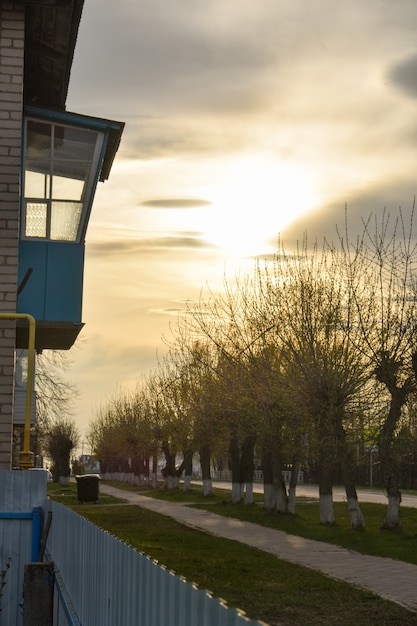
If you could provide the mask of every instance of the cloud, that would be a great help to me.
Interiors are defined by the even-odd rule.
[[[154,314],[154,313],[163,315],[178,316],[178,314],[183,313],[187,310],[185,306],[183,307],[177,307],[153,309],[149,309],[149,313]]]
[[[127,122],[110,180],[97,191],[86,247],[84,318],[90,345],[78,359],[82,387],[89,390],[83,405],[92,404],[117,382],[134,379],[138,371],[154,366],[156,345],[181,307],[180,298],[198,298],[204,283],[222,290],[225,270],[226,248],[208,245],[204,236],[224,234],[224,220],[216,220],[217,205],[225,190],[229,208],[220,207],[220,218],[236,215],[236,226],[229,230],[237,240],[239,227],[260,221],[262,204],[270,200],[254,196],[254,207],[246,219],[237,193],[235,202],[228,190],[232,172],[227,165],[236,155],[267,156],[280,167],[289,162],[309,173],[307,195],[311,194],[311,211],[296,218],[281,234],[286,250],[307,232],[309,239],[337,241],[336,224],[343,230],[346,203],[351,233],[362,232],[361,218],[388,210],[395,216],[402,205],[407,220],[417,189],[415,178],[417,127],[415,112],[417,58],[415,42],[415,0],[387,3],[352,0],[334,9],[334,0],[307,2],[300,0],[192,0],[120,0],[116,3],[90,0],[84,6],[67,103],[69,110]],[[275,180],[280,193],[275,208],[291,214],[291,185]],[[272,247],[265,246],[266,253],[277,248],[279,234],[266,213]],[[256,189],[256,169],[250,172]],[[204,199],[213,197],[213,207]]]
[[[110,255],[124,256],[143,255],[156,251],[159,253],[164,250],[171,255],[173,249],[203,249],[216,247],[204,241],[202,233],[180,233],[172,236],[148,237],[138,236],[138,239],[118,239],[115,237],[105,241],[96,241],[87,243],[87,248],[88,252],[91,257],[106,257]]]
[[[169,208],[176,209],[184,209],[195,208],[199,207],[208,206],[212,204],[211,202],[202,199],[182,198],[184,199],[178,198],[164,199],[152,199],[141,202],[141,206],[144,206],[152,208],[161,208],[165,209]]]
[[[393,81],[396,86],[409,96],[413,98],[417,98],[417,54],[402,60],[394,65],[390,70],[388,74],[389,78]]]
[[[349,235],[351,239],[363,233],[364,223],[371,215],[375,218],[380,219],[384,211],[391,216],[392,223],[399,214],[399,209],[403,215],[406,229],[409,225],[413,207],[417,193],[417,182],[411,178],[398,178],[390,181],[370,184],[364,189],[359,188],[351,190],[344,196],[335,197],[320,208],[297,219],[282,232],[282,241],[291,245],[297,241],[302,241],[304,234],[306,234],[310,243],[323,241],[323,237],[335,244],[338,240],[338,230],[343,236],[345,229],[345,208],[347,212]]]

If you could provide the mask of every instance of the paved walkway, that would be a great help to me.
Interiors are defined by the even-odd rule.
[[[356,585],[413,611],[417,611],[417,566],[388,558],[368,556],[333,545],[296,536],[250,523],[214,514],[208,511],[193,508],[187,505],[163,501],[122,490],[106,485],[100,485],[101,492],[124,499],[132,503],[173,518],[186,525],[215,535],[234,540],[267,552],[289,562],[317,570],[330,577]]]

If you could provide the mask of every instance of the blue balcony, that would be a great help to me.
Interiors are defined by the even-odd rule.
[[[18,272],[18,299],[17,312],[31,314],[36,319],[37,327],[35,344],[37,349],[70,349],[81,329],[85,235],[97,184],[107,179],[123,130],[123,123],[65,112],[26,106],[24,118],[21,209]],[[26,346],[27,331],[23,324],[17,331],[17,348]]]

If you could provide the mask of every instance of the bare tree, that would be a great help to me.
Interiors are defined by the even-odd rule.
[[[276,257],[272,268],[259,275],[263,311],[260,317],[267,328],[273,328],[273,339],[276,343],[286,370],[288,384],[313,425],[317,447],[319,473],[320,521],[324,524],[334,523],[332,489],[336,465],[339,461],[345,484],[352,528],[360,528],[365,524],[359,507],[345,425],[349,415],[349,404],[369,376],[367,364],[352,337],[356,332],[356,309],[349,282],[344,274],[341,262],[336,250],[324,244],[321,251],[316,244],[310,251],[306,239],[294,254],[287,254],[282,246]]]
[[[269,342],[268,335],[273,328],[273,324],[266,328],[263,324],[262,312],[257,305],[256,281],[245,276],[231,285],[225,280],[224,294],[203,299],[189,311],[188,323],[191,334],[203,336],[217,354],[218,405],[224,422],[227,426],[229,439],[229,459],[232,472],[232,502],[239,502],[245,495],[245,503],[253,502],[253,478],[255,445],[260,446],[264,471],[265,507],[286,513],[288,501],[282,474],[284,446],[282,434],[284,421],[292,412],[283,410],[284,402],[282,379],[282,370],[276,348]]]
[[[55,481],[67,482],[70,474],[70,456],[72,451],[78,446],[80,439],[80,434],[73,421],[69,418],[60,418],[53,421],[49,429],[45,439],[45,448],[47,455],[52,459],[52,473]]]
[[[382,476],[388,496],[388,507],[384,527],[388,529],[396,529],[399,525],[399,510],[401,499],[399,483],[399,468],[394,451],[395,439],[403,410],[409,397],[416,390],[417,362],[417,253],[413,223],[414,211],[413,207],[410,223],[406,226],[401,210],[395,219],[391,219],[390,215],[384,212],[380,218],[371,216],[364,224],[362,236],[352,245],[349,240],[347,229],[345,239],[341,238],[346,262],[349,269],[353,293],[356,300],[360,334],[360,341],[364,355],[371,365],[375,379],[380,388],[382,396],[386,395],[388,399],[385,413],[379,424],[377,439]]]
[[[72,405],[78,394],[76,386],[67,380],[65,375],[70,365],[66,352],[47,350],[37,355],[36,362],[35,390],[36,396],[36,421],[31,430],[31,445],[35,458],[44,451],[45,438],[52,423],[64,416],[70,416],[72,412]]]

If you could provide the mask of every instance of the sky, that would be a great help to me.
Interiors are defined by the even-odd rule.
[[[142,376],[153,369],[166,349],[162,339],[188,302],[198,301],[201,291],[222,289],[224,277],[252,269],[255,259],[276,252],[278,236],[288,249],[307,232],[308,239],[336,238],[336,225],[343,225],[346,205],[351,232],[371,213],[378,215],[385,209],[395,214],[400,206],[408,216],[417,192],[417,53],[415,0],[334,2],[330,0],[209,0],[85,0],[66,105],[69,111],[126,122],[123,138],[108,181],[98,187],[86,239],[83,317],[86,326],[69,354],[69,377],[79,390],[73,414],[83,436],[101,405],[123,389],[133,389]]]

